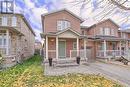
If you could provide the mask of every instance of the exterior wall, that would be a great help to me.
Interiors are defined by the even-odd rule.
[[[44,17],[43,19],[43,17],[41,18],[45,21],[43,21],[44,25],[43,23],[44,27],[43,25],[44,29],[44,31],[43,29],[44,33],[51,32],[56,32],[57,30],[57,21],[60,20],[66,20],[70,22],[71,24],[71,28],[79,32],[81,32],[80,29],[80,20],[79,20],[67,12],[66,11],[62,11],[60,12],[54,13]]]
[[[114,36],[118,37],[118,27],[109,20],[107,20],[103,22],[98,24],[95,26],[91,27],[87,33],[87,35],[95,36],[96,35],[100,35],[100,28],[107,28],[114,29],[115,35]]]
[[[21,39],[23,40],[21,40],[22,42],[21,46],[22,44],[22,48],[24,52],[24,57],[29,57],[33,55],[34,54],[35,44],[35,37],[32,32],[31,32],[26,24],[21,17],[21,23],[20,21],[21,25],[21,33],[25,34],[24,35]]]
[[[4,63],[7,63],[4,65],[8,64],[8,66],[11,66],[16,63],[16,61],[21,60],[25,60],[23,59],[31,57],[34,53],[35,37],[31,30],[30,29],[27,25],[23,18],[23,16],[19,14],[0,14],[0,17],[4,16],[8,17],[8,23],[7,28],[10,27],[16,28],[15,29],[25,35],[23,36],[21,36],[15,32],[10,30],[11,29],[7,29],[9,30],[10,41],[10,43],[11,41],[9,50],[10,54],[6,57],[5,55],[4,59],[5,59]],[[17,17],[17,21],[16,25],[17,24],[16,26],[12,26],[11,18],[14,16]],[[12,58],[13,59],[15,58],[15,62],[14,59],[12,62]],[[1,22],[0,24],[0,29],[1,27]]]

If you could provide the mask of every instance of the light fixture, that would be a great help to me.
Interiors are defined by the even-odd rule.
[[[55,39],[51,39],[51,42],[55,41],[53,40]]]

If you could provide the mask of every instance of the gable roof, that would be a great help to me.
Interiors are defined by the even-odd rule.
[[[36,36],[31,26],[23,14],[18,14],[21,15],[25,23],[30,30],[33,34],[35,36]]]
[[[58,13],[56,12],[66,11],[67,12],[73,16],[80,20],[80,22],[81,22],[85,21],[80,17],[75,14],[67,9],[63,8],[65,9],[63,9],[52,11],[41,15],[43,16],[47,16],[51,14]]]
[[[111,22],[119,28],[121,27],[113,21],[113,20],[109,18],[110,19],[106,19],[102,21],[92,25],[93,26],[91,26],[87,28],[91,28],[100,24],[106,21],[110,21]]]
[[[57,32],[56,34],[58,35],[63,33],[67,31],[70,31],[74,33],[79,36],[81,36],[79,35],[81,34],[76,31],[72,29],[68,28],[69,29],[66,29],[62,31]]]
[[[39,34],[41,35],[41,39],[42,38],[47,35],[56,36],[61,34],[67,31],[70,31],[74,33],[79,36],[82,36],[80,33],[70,28],[68,28],[57,32],[53,32],[43,33]]]

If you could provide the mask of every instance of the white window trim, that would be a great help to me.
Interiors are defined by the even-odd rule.
[[[3,35],[6,33],[3,33],[0,37],[2,40],[2,44],[0,46],[5,47],[7,44],[6,35]],[[4,40],[6,40],[6,44],[4,44]]]
[[[112,29],[108,28],[104,28],[104,35],[110,35],[110,30]]]
[[[18,17],[14,16],[11,18],[12,22],[12,26],[17,26],[17,18]]]
[[[7,26],[8,24],[8,17],[7,16],[3,16],[2,19],[2,26]],[[5,18],[5,19],[4,20],[4,18]]]
[[[57,30],[63,30],[68,28],[72,26],[71,25],[69,21],[65,20],[58,20],[57,23]]]

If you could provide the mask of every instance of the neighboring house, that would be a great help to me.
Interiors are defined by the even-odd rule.
[[[4,59],[4,65],[5,67],[9,67],[15,64],[17,63],[15,62],[21,62],[21,61],[26,59],[27,58],[31,57],[34,53],[35,36],[35,35],[31,27],[25,18],[22,14],[14,14],[9,13],[5,14],[0,14],[0,55],[1,53]]]
[[[47,59],[51,57],[52,58],[60,59],[77,57],[78,56],[91,59],[95,59],[97,57],[102,58],[106,58],[118,55],[123,55],[125,50],[127,50],[129,42],[129,36],[130,36],[129,32],[123,32],[120,30],[119,29],[120,27],[110,19],[105,20],[99,23],[93,25],[89,27],[83,26],[79,26],[84,22],[83,19],[82,19],[66,9],[62,9],[62,10],[52,12],[45,14],[42,15],[43,34],[41,34],[41,37],[45,39],[45,58]],[[128,39],[127,37],[126,39],[127,36],[124,35],[128,35]]]
[[[42,43],[40,41],[36,40],[35,41],[35,53],[38,54],[42,55]]]
[[[88,40],[87,47],[90,42],[89,40],[91,39],[93,43],[93,44],[94,45],[90,44],[92,48],[96,49],[94,50],[95,52],[95,57],[102,58],[111,58],[113,56],[118,56],[125,55],[126,51],[128,51],[129,45],[130,32],[122,31],[124,30],[120,30],[119,31],[120,27],[110,19],[106,19],[106,20],[100,22],[89,27],[85,28],[81,28],[84,33],[85,31],[86,36],[87,34]]]

